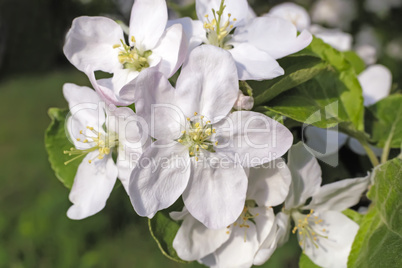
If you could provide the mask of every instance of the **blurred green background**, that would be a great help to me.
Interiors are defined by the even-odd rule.
[[[90,86],[87,78],[68,63],[62,52],[64,37],[74,18],[81,15],[104,15],[127,22],[130,5],[124,7],[124,0],[33,0],[0,0],[0,164],[0,267],[160,267],[199,267],[198,264],[182,265],[165,258],[161,253],[149,234],[146,219],[136,216],[122,187],[113,191],[105,209],[96,215],[82,221],[72,221],[65,216],[70,203],[68,197],[69,192],[56,178],[49,165],[44,146],[44,132],[50,121],[47,115],[48,107],[66,107],[67,105],[62,95],[62,85],[67,82]],[[296,241],[292,241],[280,249],[264,267],[297,267],[299,250]],[[252,1],[254,8],[260,13],[266,12],[271,6],[282,1]],[[400,78],[398,71],[399,62],[385,58],[381,59],[390,64],[396,79]],[[394,33],[385,21],[379,21],[384,28],[389,28],[383,35]],[[353,23],[353,32],[358,30]],[[304,1],[305,5],[309,5],[311,1]],[[373,20],[367,16],[368,22]]]

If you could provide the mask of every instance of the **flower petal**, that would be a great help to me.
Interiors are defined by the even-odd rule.
[[[358,140],[354,138],[351,138],[348,143],[349,148],[355,153],[361,155],[367,155],[367,153],[366,151]],[[383,150],[382,148],[374,147],[376,146],[369,145],[370,148],[374,153],[377,157],[381,157]]]
[[[389,69],[382,65],[372,65],[360,74],[359,74],[358,78],[363,90],[364,101],[364,105],[367,106],[371,105],[384,98],[389,95],[391,89],[392,79],[392,75]]]
[[[289,192],[289,188],[291,181],[291,174],[289,169],[283,159],[279,158],[272,161],[264,165],[250,168],[248,189],[247,190],[247,198],[250,199],[255,200],[258,206],[266,206],[264,207],[276,206],[280,204],[284,201],[287,196]]]
[[[164,33],[156,46],[153,50],[153,52],[161,57],[161,62],[156,68],[161,72],[168,78],[175,74],[184,61],[187,55],[187,48],[188,44],[183,32],[182,26],[179,24],[175,24],[167,29]]]
[[[270,9],[269,14],[268,12],[267,16],[274,16],[282,18],[287,20],[291,22],[296,26],[298,31],[301,31],[307,29],[310,25],[310,17],[307,11],[302,7],[294,3],[288,2],[284,2],[286,3],[279,4]]]
[[[255,216],[253,219],[254,223],[255,221],[257,236],[258,239],[260,246],[270,234],[272,230],[276,230],[275,225],[275,216],[274,212],[272,208],[264,207],[256,207],[254,208],[249,208],[250,213]]]
[[[343,32],[337,29],[329,29],[322,27],[318,25],[312,25],[309,30],[313,34],[317,37],[321,39],[326,43],[332,46],[336,49],[340,51],[347,51],[352,49],[352,46],[353,38],[351,34]]]
[[[318,249],[313,245],[310,240],[306,240],[306,245],[304,249],[305,254],[316,264],[322,267],[337,268],[347,267],[347,260],[356,234],[359,228],[359,225],[340,212],[332,211],[327,211],[317,215],[324,221],[318,226],[316,225],[312,226],[314,231],[318,234],[323,234],[329,237],[327,238],[318,237],[317,243]],[[325,232],[323,232],[322,227],[325,227]]]
[[[141,216],[153,217],[156,212],[172,205],[180,196],[186,188],[190,174],[190,170],[188,149],[181,144],[177,143],[167,148],[163,148],[163,140],[158,140],[151,145],[142,155],[139,160],[130,177],[129,190],[130,199],[136,212]]]
[[[124,99],[136,103],[136,113],[143,118],[148,125],[148,132],[153,138],[169,140],[177,139],[181,135],[181,131],[184,130],[185,122],[185,117],[180,106],[176,105],[176,103],[182,96],[178,94],[177,90],[173,88],[165,76],[161,73],[154,69],[148,68],[140,73],[138,77],[123,88],[120,95]]]
[[[346,143],[348,136],[335,130],[330,128],[328,129],[324,129],[312,126],[308,126],[304,131],[305,136],[307,139],[306,143],[308,147],[314,150],[314,154],[321,157],[331,155],[338,152],[341,147]]]
[[[241,43],[235,45],[233,49],[229,50],[233,57],[236,63],[238,74],[240,80],[258,80],[271,79],[279,76],[284,74],[284,70],[280,66],[276,60],[272,58],[269,54],[256,48],[252,45],[245,43]]]
[[[219,162],[220,159],[211,157],[209,158],[200,158],[199,161],[193,161],[191,178],[186,189],[183,194],[184,204],[193,217],[197,219],[210,229],[218,229],[223,228],[234,222],[239,216],[243,210],[246,197],[247,185],[247,178],[242,166],[227,162]]]
[[[120,26],[112,20],[104,17],[87,17],[85,16],[74,19],[72,26],[66,36],[66,42],[63,49],[64,53],[69,61],[79,70],[85,72],[89,68],[94,71],[99,70],[106,72],[113,73],[114,71],[122,68],[121,64],[118,60],[118,49],[113,48],[114,45],[122,43],[120,40],[124,40],[123,32]]]
[[[198,260],[212,253],[224,243],[229,239],[230,235],[226,234],[227,230],[226,228],[216,230],[214,229],[209,229],[202,224],[189,214],[184,218],[184,219],[173,241],[173,246],[177,253],[180,258],[187,261],[191,261]]]
[[[188,59],[184,64],[182,68],[181,73],[177,81],[176,93],[180,98],[177,103],[187,117],[192,117],[195,112],[204,116],[213,123],[218,121],[224,117],[229,113],[237,99],[239,89],[237,72],[235,63],[230,53],[222,49],[208,45],[204,45],[194,49],[190,54]]]
[[[232,227],[231,230],[230,239],[217,250],[214,254],[216,261],[217,267],[251,267],[253,262],[254,256],[258,250],[259,244],[257,234],[256,226],[252,223],[248,221],[249,228],[241,228],[238,226]]]
[[[166,0],[135,0],[134,4],[132,8],[130,22],[130,38],[134,35],[136,42],[136,46],[141,50],[152,50],[158,42],[164,32],[167,21],[168,16],[167,11]]]
[[[281,58],[299,51],[308,46],[312,40],[312,35],[306,30],[302,31],[300,35],[297,35],[297,29],[291,22],[277,17],[258,17],[249,24],[235,32],[234,41],[249,42],[257,48],[268,53],[270,55],[275,59]]]
[[[80,135],[81,131],[86,131],[87,126],[90,126],[100,130],[105,121],[104,103],[103,105],[99,95],[93,90],[87,87],[81,87],[74,84],[66,83],[63,87],[63,94],[69,105],[70,113],[67,122],[67,128],[70,137],[76,148],[81,149],[87,149],[93,146],[89,143],[85,143],[81,140],[82,136]]]
[[[234,161],[240,163],[245,167],[251,167],[261,165],[280,157],[287,152],[292,144],[293,136],[288,129],[276,121],[266,116],[259,113],[247,111],[239,111],[231,113],[227,118],[216,125],[216,139],[219,145],[215,147],[215,151],[226,155]]]
[[[289,194],[285,202],[285,206],[287,209],[296,208],[305,203],[308,198],[316,194],[319,190],[322,181],[321,174],[321,169],[317,161],[313,155],[303,146],[305,146],[301,141],[290,149],[288,155],[288,166],[291,172],[292,176],[292,181]]]
[[[167,28],[177,23],[182,25],[185,36],[187,38],[188,46],[188,52],[191,52],[194,48],[198,46],[202,43],[207,41],[205,28],[204,30],[202,21],[197,20],[193,20],[187,17],[183,18],[181,18],[173,20],[169,20],[167,24]]]
[[[346,179],[325,185],[321,187],[317,193],[313,195],[312,201],[304,208],[309,209],[313,209],[317,211],[325,211],[329,210],[338,211],[342,211],[353,206],[357,204],[361,198],[362,194],[368,189],[369,182],[369,176],[359,178],[351,179]]]
[[[126,106],[132,104],[132,102],[127,101],[123,100],[118,96],[115,93],[114,86],[111,78],[105,79],[96,80],[94,72],[90,70],[87,70],[86,73],[91,83],[95,90],[101,97],[105,102],[109,104],[113,104],[119,106]]]
[[[95,160],[91,163],[87,162],[97,157],[98,152],[92,152],[87,155],[79,166],[74,181],[69,197],[70,200],[73,204],[67,212],[67,216],[71,219],[79,220],[93,215],[103,209],[116,181],[118,171],[113,161],[112,157],[106,157],[101,160]]]

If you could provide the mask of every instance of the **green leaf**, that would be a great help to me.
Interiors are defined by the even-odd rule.
[[[304,254],[301,254],[299,261],[299,268],[320,268],[320,266],[316,265],[309,257]]]
[[[312,79],[291,89],[284,92],[265,104],[265,108],[300,122],[310,124],[323,128],[328,128],[341,124],[341,130],[359,139],[366,138],[363,133],[364,129],[363,119],[364,113],[362,90],[354,69],[344,55],[319,39],[314,38],[310,46],[291,57],[303,56],[310,59],[317,58],[328,67],[321,71]]]
[[[365,70],[366,69],[366,65],[364,61],[353,51],[345,51],[347,52],[343,52],[343,54],[346,59],[351,65],[357,74],[359,74]]]
[[[189,17],[194,20],[198,20],[195,7],[195,2],[187,5],[179,5],[171,1],[168,1],[168,7],[174,10],[178,15],[178,17]]]
[[[402,164],[402,159],[396,158],[389,161],[384,164],[377,167],[374,171],[374,183],[369,192],[368,196],[373,202],[387,227],[401,236],[402,240]]]
[[[163,255],[172,260],[181,263],[189,263],[182,260],[178,257],[177,253],[173,247],[173,241],[180,227],[180,224],[172,219],[169,215],[170,212],[175,211],[181,211],[183,207],[182,200],[178,200],[174,205],[167,209],[157,212],[153,218],[148,220],[149,230],[152,236],[156,242]]]
[[[285,71],[284,75],[271,80],[259,81],[248,81],[248,83],[253,89],[254,101],[255,105],[260,105],[272,99],[281,93],[309,80],[318,74],[327,67],[327,64],[317,57],[305,56],[301,56],[297,57],[287,57],[277,61]]]
[[[363,219],[361,226],[355,238],[348,261],[348,268],[359,268],[363,267],[367,268],[390,267],[402,267],[402,238],[388,229],[381,219],[376,208],[371,208],[368,213]]]
[[[65,150],[69,150],[72,146],[67,136],[67,133],[65,129],[65,120],[69,110],[54,108],[50,108],[48,112],[51,119],[51,122],[45,133],[45,146],[48,153],[49,159],[51,166],[55,173],[57,178],[68,188],[71,189],[74,179],[76,172],[81,161],[79,159],[71,162],[67,165],[63,164],[67,161],[71,159],[71,157],[63,153]]]
[[[323,128],[333,127],[340,123],[344,123],[345,126],[351,125],[356,127],[361,125],[362,121],[360,112],[350,107],[352,105],[349,100],[351,98],[358,99],[360,87],[358,83],[352,91],[340,80],[340,75],[335,72],[330,71],[323,72],[315,78],[297,87],[282,94],[270,102],[264,107],[267,109],[293,119],[297,121]]]
[[[369,107],[369,108],[373,113],[376,118],[372,124],[372,139],[376,142],[378,147],[385,147],[388,143],[390,148],[401,148],[402,140],[402,94],[395,94],[388,97],[384,99]]]
[[[342,213],[352,220],[360,225],[363,219],[364,215],[361,214],[356,211],[355,211],[351,209],[347,209],[343,211],[342,212]]]

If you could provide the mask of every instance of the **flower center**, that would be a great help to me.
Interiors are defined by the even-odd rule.
[[[295,223],[295,226],[292,231],[293,234],[297,233],[299,239],[299,243],[302,248],[304,253],[306,246],[306,242],[310,242],[317,248],[319,247],[318,242],[319,238],[329,238],[324,234],[328,231],[325,229],[321,229],[315,226],[322,224],[323,220],[318,217],[313,215],[314,210],[310,210],[310,213],[306,215],[301,213],[297,211],[292,212],[292,216]]]
[[[231,20],[231,14],[229,13],[226,21],[223,21],[222,14],[227,5],[224,5],[224,0],[222,0],[218,11],[212,10],[213,18],[211,22],[209,19],[209,15],[207,14],[205,15],[206,21],[204,24],[204,28],[207,33],[207,37],[209,44],[220,47],[227,50],[232,48],[234,48],[230,45],[225,44],[231,39],[231,34],[230,34],[234,27],[233,23],[236,21],[236,17]]]
[[[244,228],[244,242],[248,241],[247,240],[247,231],[250,227],[250,222],[254,224],[255,224],[254,219],[255,218],[259,216],[259,212],[253,215],[249,209],[252,208],[256,207],[256,202],[253,200],[246,200],[246,202],[243,210],[241,214],[235,223],[233,223],[233,227],[236,228],[234,227]],[[226,231],[227,234],[230,234],[230,230]],[[226,227],[229,229],[231,225],[230,225]]]
[[[103,134],[95,130],[93,127],[87,126],[88,130],[96,136],[89,136],[83,133],[83,130],[80,130],[80,135],[84,136],[84,140],[79,138],[75,139],[84,143],[92,143],[95,145],[88,149],[84,149],[82,150],[74,148],[69,148],[71,149],[63,152],[71,156],[75,155],[76,156],[69,160],[64,163],[66,165],[75,160],[86,155],[91,152],[98,150],[98,155],[92,159],[87,161],[91,164],[94,159],[103,159],[105,155],[109,155],[112,149],[118,145],[118,138],[115,133]]]
[[[195,157],[195,160],[198,161],[198,157],[203,149],[211,152],[215,152],[214,146],[218,145],[218,142],[211,142],[212,135],[217,132],[212,126],[210,121],[205,121],[204,116],[198,116],[198,113],[194,113],[195,117],[191,119],[187,118],[186,130],[182,131],[182,136],[176,141],[186,146],[189,150],[189,154],[191,157]]]
[[[122,44],[117,44],[112,47],[115,49],[119,49],[118,59],[121,64],[122,64],[124,69],[129,69],[140,72],[142,70],[149,67],[148,57],[152,54],[151,50],[144,51],[140,51],[139,49],[134,46],[130,46],[125,44],[123,40],[120,40]],[[134,43],[135,43],[135,39],[133,35],[130,40]]]

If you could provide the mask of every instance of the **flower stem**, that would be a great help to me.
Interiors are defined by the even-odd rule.
[[[375,154],[366,141],[364,141],[360,140],[361,145],[362,145],[366,152],[371,162],[374,167],[378,166],[381,163],[378,160],[377,156]]]

